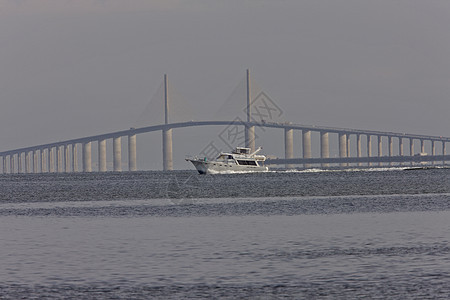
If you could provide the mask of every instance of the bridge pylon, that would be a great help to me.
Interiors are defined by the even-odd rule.
[[[172,138],[172,129],[165,129],[162,131],[163,153],[163,170],[166,171],[173,170],[173,161]],[[169,103],[168,86],[168,78],[166,73],[164,76],[164,102],[165,120],[165,124],[169,124],[169,111],[170,107]]]

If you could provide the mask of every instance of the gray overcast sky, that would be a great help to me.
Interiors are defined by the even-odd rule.
[[[188,118],[210,120],[245,76],[245,69],[250,68],[254,79],[284,111],[284,118],[295,123],[436,135],[450,136],[450,34],[450,0],[379,0],[375,1],[351,0],[212,1],[190,0],[179,1],[117,0],[100,1],[38,0],[0,0],[0,151],[126,129],[135,125],[162,82],[163,74],[167,73],[181,101],[196,113]],[[180,149],[179,142],[175,155],[184,157],[185,151],[195,155],[199,143],[191,144],[184,134],[177,134],[185,149]],[[157,162],[150,166],[159,169],[161,157],[158,144]],[[270,149],[282,156],[283,147]],[[189,166],[177,162],[176,166],[185,168]],[[194,131],[185,131],[187,136]]]

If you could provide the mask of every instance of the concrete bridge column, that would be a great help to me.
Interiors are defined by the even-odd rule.
[[[69,154],[69,145],[64,145],[63,148],[64,158],[63,171],[65,172],[69,172],[70,165]]]
[[[422,138],[420,141],[421,149],[421,153],[424,153],[425,151],[425,143],[423,142],[425,142]]]
[[[371,135],[367,135],[367,157],[371,157],[372,155],[372,137]],[[368,166],[372,166],[372,162],[371,164],[369,161]]]
[[[446,155],[447,151],[446,150],[446,142],[442,141],[442,154],[445,155]],[[446,161],[444,159],[443,163],[445,166]]]
[[[29,151],[25,152],[24,156],[25,160],[25,173],[29,173],[30,169],[30,161],[29,152],[27,152]]]
[[[137,169],[137,162],[136,143],[136,134],[131,134],[129,135],[128,136],[128,167],[129,171],[136,171]]]
[[[56,172],[55,171],[55,148],[53,147],[49,148],[48,149],[48,160],[49,164],[48,168],[50,173]]]
[[[17,167],[17,172],[18,174],[22,173],[20,167],[21,169],[22,164],[21,161],[21,157],[22,153],[20,152],[19,151],[16,155]]]
[[[74,172],[78,172],[78,153],[77,149],[78,147],[76,143],[75,143],[73,144],[72,145],[72,171]]]
[[[362,145],[361,137],[362,135],[361,134],[357,134],[357,156],[358,158],[362,157],[362,150],[361,145],[362,147],[361,143]],[[359,164],[358,162],[358,166],[362,166],[362,165],[361,161]]]
[[[390,136],[388,137],[389,145],[389,157],[392,157],[393,155],[393,151],[394,147],[393,146],[393,140],[392,136]]]
[[[83,142],[82,150],[83,166],[83,172],[92,172],[92,165],[91,148],[92,150],[91,142]]]
[[[57,171],[60,173],[64,172],[64,146],[58,146],[57,149],[57,167]]]
[[[101,172],[106,172],[107,170],[106,148],[106,140],[104,139],[98,141],[98,171]]]
[[[6,157],[8,157],[7,165],[8,171],[9,169],[9,174],[12,174],[13,173],[13,169],[11,167],[12,163],[11,163],[13,159],[12,160],[12,155],[10,154]]]
[[[45,149],[41,149],[40,152],[40,161],[41,169],[41,173],[47,172],[47,170],[46,165],[47,167],[46,160]]]
[[[378,157],[381,157],[382,155],[382,136],[378,136]],[[379,166],[383,165],[382,164],[380,161]]]
[[[4,165],[4,156],[0,156],[0,161],[1,173],[4,174],[5,174]]]
[[[10,154],[10,172],[12,175],[15,171],[15,154]]]
[[[393,155],[393,148],[394,150],[393,144],[393,140],[392,136],[390,136],[388,137],[389,149],[389,157],[392,157]],[[389,162],[389,165],[391,166],[394,164],[391,162]]]
[[[432,142],[432,155],[435,156],[436,154],[436,142],[434,139]],[[436,161],[432,161],[434,162],[431,164],[435,165],[436,163]]]
[[[293,129],[291,128],[286,128],[284,129],[285,133],[285,158],[287,159],[294,158],[293,141]],[[286,164],[285,167],[288,168],[292,168],[295,167],[291,164]]]
[[[410,156],[414,156],[414,139],[410,138],[409,141],[410,139]],[[412,160],[410,164],[413,165],[414,163]]]
[[[60,172],[61,165],[61,161],[60,146],[56,146],[55,149],[55,172],[58,173]]]
[[[347,157],[351,157],[351,137],[350,139],[351,135],[349,133],[347,136]],[[346,165],[350,165],[350,163],[349,163]]]
[[[399,156],[404,156],[404,151],[403,138],[401,137],[399,137],[398,140],[399,145],[397,146],[399,147],[398,151],[399,155],[398,153]],[[400,163],[400,165],[402,165],[405,163]]]
[[[16,170],[18,174],[22,173],[20,169],[21,165],[22,167],[21,158],[21,154],[23,153],[19,152],[16,155],[16,165],[17,170]]]
[[[329,153],[330,149],[329,144],[329,133],[327,132],[322,132],[324,131],[320,132],[321,138],[321,158],[329,158]],[[323,162],[322,167],[329,167],[329,164]]]
[[[163,169],[164,171],[173,170],[173,164],[172,137],[172,129],[167,129],[169,130],[163,130],[162,135],[163,133]]]
[[[34,173],[34,151],[30,151],[29,154],[29,173]]]
[[[19,174],[23,173],[23,168],[22,170],[23,164],[22,157],[23,153],[21,152],[19,152],[17,156],[18,158],[18,168],[17,170]]]
[[[7,160],[7,155],[6,155],[4,156],[3,157],[3,173],[6,174],[8,173]]]
[[[347,135],[344,133],[339,133],[339,157],[342,158],[347,158]],[[349,164],[345,163],[342,163],[339,165],[343,166],[347,166]]]
[[[32,151],[28,151],[26,154],[27,161],[26,164],[27,169],[26,173],[33,173],[33,158]]]
[[[303,154],[303,158],[312,158],[311,147],[311,131],[307,130],[303,130],[302,133],[302,142]],[[304,164],[304,168],[308,168],[312,166],[309,164]]]
[[[37,173],[39,172],[38,167],[38,150],[33,150],[33,173]]]
[[[8,155],[5,155],[3,158],[3,169],[5,174],[7,174],[9,170],[8,169]]]
[[[404,145],[403,138],[399,137],[398,140],[399,138],[399,156],[404,156]]]
[[[121,164],[121,137],[116,137],[114,138],[113,139],[113,165],[114,171],[118,171],[116,172],[122,171]]]
[[[27,151],[26,156],[26,173],[31,173],[33,172],[32,168],[33,166],[32,151]]]

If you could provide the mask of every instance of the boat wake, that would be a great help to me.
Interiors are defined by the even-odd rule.
[[[409,166],[405,166],[403,167],[383,167],[361,168],[336,168],[324,169],[320,168],[300,169],[289,169],[285,170],[281,169],[277,170],[270,170],[267,172],[278,173],[310,173],[333,172],[379,172],[396,171],[409,170],[413,169]]]

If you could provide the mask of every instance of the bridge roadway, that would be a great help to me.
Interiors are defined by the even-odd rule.
[[[399,138],[435,141],[446,142],[450,142],[450,137],[432,136],[412,134],[365,130],[342,128],[295,124],[288,122],[281,123],[269,122],[256,122],[234,121],[191,121],[187,122],[183,122],[157,125],[138,128],[131,128],[127,130],[120,131],[97,135],[50,143],[0,152],[0,156],[4,156],[22,152],[32,151],[36,149],[40,149],[56,147],[72,144],[88,142],[138,134],[177,128],[182,128],[200,126],[210,126],[237,125],[249,127],[253,126],[258,127],[275,128],[322,132],[342,134],[355,134],[392,137]]]
[[[136,128],[131,128],[126,130],[39,145],[0,152],[2,173],[23,172],[67,172],[70,168],[74,172],[78,171],[77,144],[83,144],[82,161],[84,172],[92,172],[91,149],[91,142],[98,142],[99,172],[107,171],[106,162],[106,139],[113,139],[113,159],[114,171],[121,171],[121,137],[128,136],[128,170],[133,171],[137,170],[136,157],[136,135],[156,131],[163,131],[163,152],[164,170],[172,170],[172,129],[202,126],[245,126],[246,130],[253,132],[255,127],[276,128],[284,129],[285,137],[285,158],[271,160],[270,164],[284,164],[288,167],[300,163],[307,167],[311,164],[319,163],[326,167],[330,163],[338,163],[345,167],[348,163],[394,162],[435,161],[440,160],[444,162],[450,158],[446,156],[446,143],[450,141],[450,137],[419,135],[413,134],[317,126],[311,126],[286,122],[282,123],[233,120],[235,121],[195,121],[172,123]],[[303,158],[294,158],[293,143],[293,130],[302,130],[302,138]],[[330,158],[329,133],[338,134],[339,150],[339,158]],[[311,132],[320,132],[320,158],[312,158]],[[429,140],[432,144],[432,155],[415,157],[414,140],[419,140],[421,152],[425,152],[424,142]],[[350,135],[357,135],[356,147],[357,151],[356,157],[350,157]],[[378,141],[378,152],[376,156],[372,154],[372,137],[376,137]],[[361,139],[364,134],[367,138],[366,156],[362,154]],[[388,156],[383,156],[383,137],[388,137]],[[409,139],[410,155],[404,155],[404,139]],[[394,156],[393,138],[398,138],[398,156]],[[442,156],[437,156],[436,145],[438,142],[442,143]],[[249,139],[246,131],[246,142],[248,147],[253,147],[254,143],[249,145]]]

